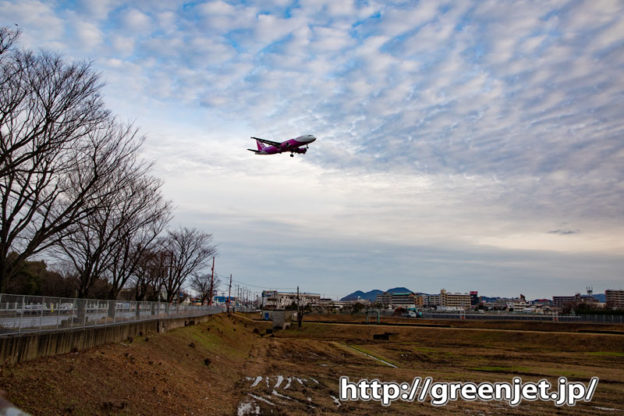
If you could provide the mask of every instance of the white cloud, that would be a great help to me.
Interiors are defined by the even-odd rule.
[[[586,0],[571,8],[569,12],[565,14],[565,26],[563,27],[565,36],[575,37],[579,34],[600,30],[607,26],[622,15],[624,6],[621,2],[606,0]]]
[[[121,3],[119,0],[78,0],[78,6],[80,10],[85,12],[88,15],[98,20],[107,18],[110,12]]]
[[[84,21],[76,20],[74,23],[74,29],[81,47],[85,49],[89,49],[97,47],[102,41],[102,34],[99,28],[94,24]]]
[[[233,6],[223,1],[217,0],[219,1],[211,1],[200,4],[202,5],[198,8],[206,15],[219,15],[230,16],[236,14],[236,8]]]
[[[118,35],[113,35],[111,38],[111,43],[117,54],[122,56],[126,56],[130,55],[134,52],[135,46],[135,40],[131,37],[122,36]]]
[[[402,34],[434,19],[441,5],[440,2],[433,0],[424,0],[417,3],[416,7],[386,7],[383,11],[383,18],[379,26],[380,32],[387,36],[396,36]]]
[[[56,15],[50,4],[34,0],[25,0],[18,3],[7,2],[0,2],[0,8],[1,24],[15,27],[16,24],[21,30],[22,34],[20,40],[21,44],[28,48],[37,49],[44,47],[53,49],[58,51],[64,49],[62,40],[65,33],[65,25],[62,18]]]
[[[267,45],[286,36],[299,27],[300,23],[297,19],[289,18],[291,19],[285,19],[279,18],[273,15],[263,14],[257,15],[257,20],[254,26],[254,41],[263,46]]]
[[[165,32],[171,34],[175,32],[178,28],[178,17],[175,12],[171,11],[163,11],[155,15],[155,19],[159,29]]]
[[[151,29],[152,21],[150,17],[144,13],[136,9],[130,9],[124,12],[121,19],[125,29],[131,33],[138,34],[147,32]]]
[[[598,49],[601,49],[614,46],[618,46],[622,48],[624,41],[624,21],[620,20],[614,22],[599,33],[592,45]]]
[[[92,48],[107,85],[107,99],[129,119],[137,119],[156,140],[150,151],[158,158],[170,194],[183,211],[225,217],[236,234],[237,222],[257,225],[259,236],[268,230],[267,219],[287,237],[348,241],[342,250],[365,234],[372,242],[403,247],[460,247],[465,252],[492,250],[497,253],[524,251],[607,253],[622,249],[622,205],[624,194],[622,105],[624,20],[619,2],[470,2],[366,3],[316,1],[243,3],[214,1],[184,6],[179,4],[148,8],[141,3],[92,6],[91,15],[104,21],[88,20],[72,26],[76,11],[53,9],[42,3],[0,3],[0,14],[24,23],[23,43],[48,46],[73,44],[64,26],[76,31],[78,44]],[[244,149],[249,135],[283,138],[310,132],[320,137],[305,158],[252,158]],[[571,235],[548,233],[563,227],[581,231]],[[253,201],[255,211],[239,201]],[[113,34],[104,27],[122,28]]]
[[[313,36],[314,39],[312,45],[313,50],[319,53],[333,53],[341,51],[354,45],[355,41],[346,31],[332,27],[315,27],[313,31],[314,35]]]
[[[252,7],[247,8],[234,6],[219,0],[200,4],[196,8],[199,15],[203,17],[202,25],[202,29],[212,34],[223,34],[233,30],[248,30],[254,27],[258,10]]]

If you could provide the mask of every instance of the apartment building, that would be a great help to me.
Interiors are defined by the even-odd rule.
[[[624,309],[624,290],[606,290],[605,292],[606,300],[606,304],[607,308],[612,309]]]
[[[385,292],[376,296],[376,302],[381,302],[384,308],[414,307],[416,303],[416,296],[411,292]]]
[[[440,305],[448,308],[469,309],[471,305],[471,299],[470,294],[464,293],[452,293],[448,292],[443,288],[440,293]]]

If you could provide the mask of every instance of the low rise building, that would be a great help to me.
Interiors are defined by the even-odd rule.
[[[376,302],[380,302],[384,308],[413,307],[415,306],[415,297],[414,293],[410,292],[385,292],[376,296]]]
[[[431,307],[436,307],[441,305],[441,299],[440,294],[426,294],[428,295],[424,295],[424,306]]]
[[[319,299],[311,304],[314,306],[329,307],[333,307],[334,305],[334,300],[330,298],[319,298]]]
[[[297,304],[299,301],[299,305],[304,307],[310,304],[318,304],[320,301],[320,294],[306,293],[287,292],[271,291],[262,291],[262,309],[284,309]]]
[[[414,306],[417,308],[423,308],[425,303],[425,294],[420,293],[414,295]]]
[[[573,296],[553,296],[553,305],[560,309],[571,308],[575,308],[580,305],[586,305],[592,308],[597,308],[602,306],[599,301],[593,296],[593,292],[591,287],[587,287],[587,294],[583,295],[578,293]],[[624,293],[624,291],[620,292]]]
[[[479,304],[480,303],[480,299],[478,295],[478,291],[470,291],[470,294],[471,306],[475,306]]]
[[[471,304],[471,295],[466,293],[454,293],[448,292],[444,289],[442,289],[439,294],[421,294],[422,302],[422,306],[444,310],[465,310],[470,308]]]
[[[521,312],[529,312],[531,304],[527,302],[525,296],[521,294],[519,298],[515,298],[508,300],[506,304],[506,308],[508,311]]]
[[[533,305],[538,306],[544,307],[545,306],[553,306],[553,301],[550,299],[543,298],[541,299],[536,299],[531,302]]]
[[[440,293],[440,306],[461,309],[465,310],[470,308],[471,304],[471,298],[469,294],[465,293],[452,293],[448,292],[443,288]]]
[[[567,306],[573,306],[580,302],[580,294],[577,294],[573,296],[553,296],[553,305],[558,308],[563,308]]]
[[[612,290],[610,289],[605,291],[606,303],[606,307],[610,309],[624,309],[624,290]]]

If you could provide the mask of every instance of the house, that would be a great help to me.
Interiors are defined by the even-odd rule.
[[[320,294],[306,293],[287,292],[271,291],[262,291],[262,309],[284,309],[297,304],[303,307],[314,304],[319,304],[321,299]]]

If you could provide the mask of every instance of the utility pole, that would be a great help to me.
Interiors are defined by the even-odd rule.
[[[229,316],[230,312],[230,300],[231,294],[232,278],[232,274],[230,274],[229,284],[228,289],[228,296],[226,304],[227,304],[227,313]]]
[[[209,296],[209,300],[208,305],[211,306],[212,306],[214,291],[214,272],[215,258],[213,255],[213,259],[211,273],[211,278]]]
[[[299,286],[297,286],[297,312],[298,328],[301,328],[302,324],[303,313],[303,309],[301,306],[300,297]]]

